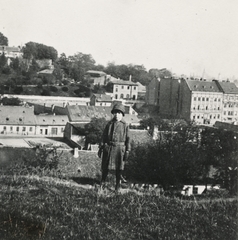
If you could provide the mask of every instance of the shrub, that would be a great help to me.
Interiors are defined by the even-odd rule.
[[[68,91],[68,87],[65,86],[61,88],[63,90],[61,91],[67,92]]]
[[[58,90],[58,88],[54,86],[50,86],[50,90],[53,92],[57,92]]]

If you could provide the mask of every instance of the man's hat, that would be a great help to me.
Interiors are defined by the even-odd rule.
[[[115,111],[119,111],[122,112],[123,116],[125,115],[125,109],[124,105],[123,105],[119,103],[118,103],[114,105],[112,110],[111,111],[112,115]]]

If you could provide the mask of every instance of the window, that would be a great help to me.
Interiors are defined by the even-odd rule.
[[[129,94],[128,95],[127,93],[126,98],[129,99]]]
[[[208,106],[206,106],[206,110],[208,110]]]
[[[10,130],[11,131],[13,131],[13,127],[11,125]]]
[[[196,97],[194,97],[194,101],[196,101]]]
[[[3,128],[3,130],[6,130],[7,129],[5,125]]]
[[[26,127],[24,127],[23,126],[22,131],[26,131]]]
[[[209,98],[206,98],[206,101],[209,101]]]
[[[226,115],[226,111],[224,111],[224,115]]]
[[[122,98],[123,100],[124,97],[123,93],[122,95],[121,93],[120,98]]]
[[[124,89],[124,86],[122,84],[121,89]]]
[[[55,128],[52,128],[51,131],[52,136],[53,135],[57,135],[57,130],[59,129]]]
[[[198,97],[198,101],[202,100],[200,99],[202,98]]]
[[[135,85],[134,90],[136,90],[136,86]]]
[[[43,134],[43,129],[40,129],[40,134]]]
[[[61,131],[62,132],[64,132],[64,128],[62,126]]]
[[[130,88],[130,86],[127,86],[128,91]]]
[[[217,116],[218,120],[220,117],[219,113]]]
[[[202,101],[205,101],[205,98],[203,96]]]
[[[16,127],[16,131],[19,132],[19,127]]]
[[[116,93],[115,95],[115,99],[118,99],[118,95]]]
[[[30,126],[29,131],[32,132],[33,130],[32,126],[31,128]]]
[[[118,88],[117,89],[116,87],[115,92],[118,92]]]

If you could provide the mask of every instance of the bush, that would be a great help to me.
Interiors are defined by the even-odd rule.
[[[50,90],[46,89],[43,89],[41,95],[44,96],[51,96],[51,94]]]
[[[23,88],[20,86],[18,86],[12,91],[16,94],[21,94],[23,92]]]
[[[63,90],[61,91],[67,92],[68,91],[68,87],[65,86],[61,88]]]
[[[50,91],[54,92],[58,92],[58,88],[54,86],[50,86]]]

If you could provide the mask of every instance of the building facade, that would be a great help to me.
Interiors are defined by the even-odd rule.
[[[115,100],[120,99],[133,100],[137,100],[138,96],[138,85],[135,83],[131,81],[127,81],[121,80],[117,79],[119,80],[110,81],[113,83],[113,97]]]
[[[237,121],[238,107],[238,88],[233,84],[226,82],[211,81],[182,79],[161,79],[160,83],[159,98],[159,103],[160,115],[165,118],[181,118],[187,120],[192,120],[201,125],[214,125],[216,121],[229,122]]]
[[[146,91],[145,100],[147,104],[152,105],[157,105],[159,100],[159,79],[154,79],[156,78],[152,79],[146,87]]]

